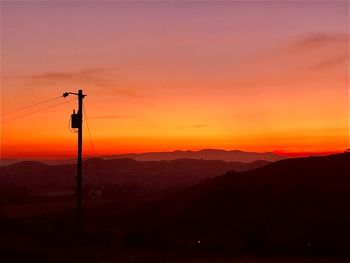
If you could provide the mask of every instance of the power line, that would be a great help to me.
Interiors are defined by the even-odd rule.
[[[74,108],[74,107],[71,103],[72,100],[66,100],[69,105],[73,110]]]
[[[58,97],[57,97],[45,100],[34,104],[22,107],[15,110],[14,110],[7,112],[1,114],[0,116],[3,116],[11,114],[31,108],[37,106],[53,101],[57,100],[63,97],[60,97],[62,96]]]
[[[90,140],[90,141],[92,152],[93,157],[96,158],[96,156],[93,143],[92,137],[88,121],[88,117],[86,113],[86,111],[84,106],[83,104],[83,108],[84,116],[87,128]],[[92,172],[91,183],[96,185],[100,185],[100,182],[98,174],[98,163],[96,163],[93,165]]]
[[[67,103],[67,101],[63,101],[65,102],[61,102],[53,105],[48,106],[44,108],[39,109],[34,111],[17,116],[3,121],[0,123],[6,123],[10,121],[11,121],[28,116],[36,113],[50,109],[61,105]],[[77,99],[72,99],[75,100]]]
[[[93,143],[90,129],[87,116],[86,111],[84,105],[83,106],[84,115],[86,123],[89,136],[90,140],[91,147],[94,158],[95,156],[95,152]]]

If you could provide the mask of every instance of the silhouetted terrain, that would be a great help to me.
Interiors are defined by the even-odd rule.
[[[51,212],[45,215],[16,218],[0,217],[0,252],[3,251],[4,258],[30,259],[26,262],[61,262],[74,259],[75,262],[97,261],[110,262],[235,262],[347,262],[350,257],[350,212],[349,208],[350,194],[350,153],[328,156],[288,159],[275,162],[252,170],[242,171],[246,168],[243,164],[227,163],[219,161],[185,160],[154,162],[140,162],[128,159],[110,160],[91,159],[83,163],[87,178],[92,177],[89,171],[94,167],[102,179],[108,182],[118,175],[120,182],[128,184],[131,176],[139,183],[150,177],[150,182],[158,182],[160,186],[170,186],[176,181],[178,188],[172,191],[165,190],[157,199],[148,199],[135,203],[129,198],[114,199],[114,202],[101,202],[92,207],[87,195],[84,202],[84,231],[80,232],[75,229],[73,207],[64,212]],[[13,176],[18,179],[11,181],[2,181],[10,185],[17,185],[19,178],[29,174],[22,171],[30,171],[43,177],[47,168],[67,172],[71,169],[74,175],[74,165],[50,166],[34,163],[20,163],[1,171],[8,173],[2,179]],[[212,175],[222,166],[227,169],[222,176]],[[242,172],[230,171],[231,165]],[[166,175],[167,179],[159,180],[161,174]],[[184,179],[191,174],[191,180]],[[115,195],[115,189],[111,191]]]
[[[126,237],[125,242],[131,246],[156,246],[160,244],[167,244],[171,246],[197,247],[213,250],[250,253],[320,254],[327,255],[341,255],[350,253],[350,212],[349,208],[350,194],[350,153],[329,156],[289,159],[276,162],[254,170],[243,172],[228,172],[224,176],[213,178],[153,203],[129,217],[128,222],[134,219],[142,217],[144,226],[140,228],[140,222],[134,221],[134,227]]]
[[[242,171],[256,168],[267,164],[267,161],[257,161],[250,163],[231,162],[182,159],[171,161],[137,161],[130,159],[114,159],[110,160],[94,159],[89,159],[84,162],[84,193],[87,198],[99,199],[132,198],[143,198],[158,196],[165,191],[174,190],[194,184],[204,179],[215,177],[233,169],[238,171]],[[0,195],[3,202],[0,203],[23,202],[36,198],[36,200],[52,198],[66,197],[73,196],[76,182],[76,166],[72,164],[58,165],[47,165],[42,163],[26,161],[8,166],[0,167]]]
[[[72,164],[76,163],[76,158],[68,158],[54,159],[34,158],[1,158],[0,161],[0,166],[6,166],[14,164],[21,162],[26,162],[30,161],[30,162],[34,161],[35,162],[39,162],[50,165],[70,164]]]
[[[260,160],[263,160],[271,162],[287,158],[288,157],[277,154],[269,152],[263,153],[252,152],[248,152],[237,150],[230,150],[230,151],[215,149],[204,149],[197,151],[184,151],[178,150],[170,152],[158,152],[138,153],[120,154],[107,156],[103,156],[97,157],[103,159],[124,159],[126,158],[141,161],[158,161],[165,160],[188,159],[218,160],[224,161],[243,162],[252,162]],[[25,161],[35,161],[40,162],[51,165],[70,164],[76,163],[76,158],[52,159],[27,159],[5,158],[0,158],[0,166],[5,166]],[[85,160],[90,158],[86,157]]]
[[[115,155],[114,154],[113,158],[131,158],[135,160],[144,161],[170,160],[186,158],[192,159],[215,160],[229,161],[248,162],[252,162],[258,160],[263,160],[271,162],[287,158],[284,156],[280,155],[270,152],[263,153],[253,152],[248,152],[237,150],[228,150],[230,151],[215,149],[205,149],[197,151],[183,151],[179,150],[171,152],[154,152],[135,154],[136,153]],[[108,156],[104,158],[112,158]]]

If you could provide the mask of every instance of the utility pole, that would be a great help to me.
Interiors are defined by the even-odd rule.
[[[76,198],[77,226],[79,230],[81,229],[82,225],[82,189],[83,191],[82,182],[82,137],[83,133],[82,133],[83,111],[83,100],[86,95],[84,95],[82,90],[79,90],[78,93],[66,92],[63,95],[63,97],[67,97],[70,94],[79,96],[78,97],[78,111],[77,113],[73,112],[71,116],[71,127],[73,128],[77,128],[78,130],[78,148],[77,165]]]
[[[78,126],[79,124],[78,131],[78,147],[77,168],[77,223],[80,230],[81,225],[82,213],[82,135],[83,107],[83,95],[82,90],[78,90],[78,120],[79,118]]]

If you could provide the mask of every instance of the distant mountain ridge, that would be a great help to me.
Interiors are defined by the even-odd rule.
[[[210,160],[180,159],[168,161],[137,161],[129,158],[105,160],[98,158],[87,159],[83,163],[83,168],[84,186],[105,186],[136,187],[144,189],[160,189],[175,188],[187,186],[194,184],[202,180],[218,176],[231,170],[244,171],[261,167],[269,163],[266,161],[257,161],[249,163],[235,162],[226,162],[218,160]],[[0,167],[0,198],[4,185],[26,189],[31,192],[40,190],[40,192],[51,191],[62,191],[73,190],[75,186],[76,164],[47,165],[43,163],[30,161],[25,161],[9,165]]]
[[[128,158],[140,161],[155,161],[183,159],[192,159],[215,160],[219,160],[229,162],[242,162],[247,163],[260,160],[272,162],[287,158],[289,157],[271,152],[249,152],[238,150],[205,149],[196,151],[188,150],[179,150],[164,152],[131,153],[110,155],[98,156],[96,157],[103,159],[117,159]],[[24,161],[36,161],[51,165],[68,164],[72,164],[76,162],[76,158],[52,159],[47,159],[43,160],[39,159],[21,158],[0,158],[0,166],[5,166]],[[91,158],[85,156],[85,160]]]
[[[184,158],[193,159],[214,160],[244,162],[251,162],[261,160],[272,162],[280,160],[287,158],[287,157],[270,152],[248,152],[237,150],[231,150],[209,149],[201,149],[203,150],[194,151],[190,150],[184,151],[179,150],[168,152],[159,152],[137,153],[123,154],[101,157],[104,158],[129,158],[140,161],[150,161],[171,160],[182,159]]]

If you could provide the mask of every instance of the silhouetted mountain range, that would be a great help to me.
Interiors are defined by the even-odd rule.
[[[257,152],[246,152],[238,150],[233,150],[229,151],[216,149],[205,149],[197,151],[180,151],[180,150],[169,152],[155,152],[143,153],[135,154],[137,153],[114,155],[113,158],[131,158],[135,160],[144,161],[170,160],[186,158],[192,159],[215,160],[229,161],[246,162],[252,162],[258,160],[263,160],[272,162],[283,159],[287,157],[270,152],[259,153]]]
[[[91,159],[85,160],[83,164],[84,187],[98,187],[100,191],[106,191],[107,186],[133,187],[147,189],[159,189],[170,188],[174,189],[191,185],[208,178],[218,176],[230,170],[242,171],[256,168],[267,164],[267,161],[256,161],[251,163],[231,162],[227,162],[215,160],[211,161],[187,159],[181,159],[170,161],[137,161],[125,158],[108,160],[98,159]],[[29,161],[25,161],[11,165],[0,167],[0,188],[11,188],[12,193],[17,186],[19,192],[38,193],[42,194],[50,192],[69,191],[73,191],[75,187],[76,166],[72,164],[56,165],[49,165],[42,163]],[[9,192],[3,189],[0,193]]]
[[[88,231],[82,238],[80,232],[75,231],[74,197],[66,200],[72,205],[66,210],[52,210],[47,214],[43,214],[46,208],[61,204],[50,199],[46,202],[34,202],[34,206],[23,204],[24,209],[41,209],[41,214],[14,217],[7,217],[8,208],[19,209],[26,196],[17,203],[7,202],[0,217],[1,229],[0,244],[5,244],[10,249],[17,248],[19,244],[35,251],[36,247],[51,246],[55,248],[67,246],[71,249],[72,244],[91,244],[91,248],[103,254],[107,251],[119,251],[126,249],[127,253],[144,253],[149,248],[157,254],[162,253],[166,250],[176,254],[185,252],[223,255],[265,255],[312,256],[308,262],[313,262],[314,256],[341,257],[350,258],[350,212],[348,208],[350,199],[350,153],[328,156],[286,159],[274,163],[256,162],[250,164],[227,162],[184,159],[172,161],[137,161],[130,159],[103,160],[99,159],[91,159],[84,162],[84,180],[90,184],[96,184],[95,170],[106,186],[116,183],[125,188],[132,182],[149,189],[150,194],[161,188],[166,189],[157,199],[147,198],[136,202],[128,197],[114,198],[112,203],[107,198],[91,207],[92,201],[85,197],[84,202],[84,225]],[[71,189],[75,182],[75,165],[63,165],[51,166],[34,162],[24,162],[1,168],[0,186],[12,194],[14,187],[27,185],[33,189],[43,187],[47,190],[57,189],[57,177],[72,180]],[[119,188],[111,187],[110,192],[115,195]],[[101,250],[95,244],[109,244]],[[40,184],[42,180],[53,184],[49,186]],[[76,252],[83,253],[78,245]],[[167,190],[175,186],[174,192]],[[245,170],[254,167],[260,167],[252,170]],[[297,259],[289,262],[302,262]],[[115,254],[108,256],[113,258]]]
[[[159,239],[163,243],[180,246],[200,247],[208,249],[219,249],[249,253],[283,253],[296,254],[300,253],[321,254],[347,254],[350,250],[350,212],[349,208],[350,196],[350,152],[331,156],[300,158],[282,160],[257,169],[243,172],[229,172],[222,176],[213,178],[169,196],[156,202],[151,203],[140,211],[127,217],[128,224],[134,224],[125,240],[126,244],[133,246],[146,246],[159,245]],[[136,222],[137,218],[143,218],[143,228]]]
[[[263,160],[271,162],[287,158],[287,157],[277,154],[270,152],[265,152],[261,153],[255,152],[248,152],[237,150],[233,150],[229,151],[216,149],[204,149],[197,151],[183,151],[179,150],[168,152],[159,152],[137,153],[121,154],[105,156],[100,156],[97,158],[106,159],[117,159],[128,158],[133,159],[139,161],[158,161],[165,160],[188,159],[218,160],[224,161],[243,162],[251,162],[259,160]],[[39,159],[33,160],[52,165],[67,164],[71,164],[76,163],[76,158],[64,158],[66,159],[49,160],[51,159],[41,160]],[[12,164],[23,161],[33,161],[32,159],[1,158],[0,162],[1,166],[11,165]]]

